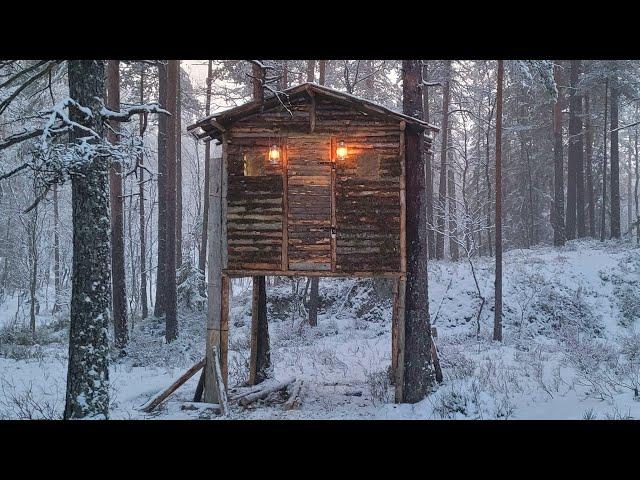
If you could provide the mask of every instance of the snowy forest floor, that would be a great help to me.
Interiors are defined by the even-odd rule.
[[[391,301],[370,280],[324,279],[320,282],[321,307],[317,327],[308,327],[292,302],[292,282],[284,279],[282,283],[268,287],[270,341],[273,373],[278,380],[293,376],[304,380],[301,408],[285,412],[280,404],[235,406],[226,418],[241,419],[604,419],[640,418],[640,287],[640,249],[632,243],[575,241],[560,249],[548,247],[508,251],[504,257],[504,343],[492,343],[494,259],[473,259],[480,290],[486,301],[478,323],[477,318],[481,302],[468,262],[433,261],[429,266],[430,319],[438,331],[437,343],[445,379],[424,401],[414,405],[395,405],[387,371],[390,362]],[[194,376],[151,415],[137,409],[203,356],[205,313],[181,311],[179,340],[165,345],[163,324],[154,318],[135,322],[127,355],[111,361],[111,419],[175,419],[220,418],[206,411],[181,410],[182,402],[191,401],[199,375]],[[48,316],[40,316],[35,343],[14,318],[15,303],[7,302],[0,307],[0,418],[60,418],[64,403],[68,330],[64,321]],[[251,289],[235,283],[230,313],[229,386],[241,384],[248,376]]]

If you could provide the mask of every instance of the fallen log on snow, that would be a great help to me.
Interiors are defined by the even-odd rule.
[[[301,400],[300,395],[303,382],[302,380],[297,380],[293,385],[291,389],[291,393],[289,399],[285,403],[283,407],[285,411],[296,409],[302,404]]]
[[[181,410],[213,410],[217,412],[221,412],[221,408],[220,404],[214,403],[192,402],[185,402],[180,406]]]
[[[149,413],[159,405],[176,390],[196,373],[205,366],[205,359],[203,359],[190,368],[169,387],[155,396],[146,404],[141,407],[142,411]]]
[[[438,383],[442,383],[443,379],[443,375],[440,363],[436,345],[434,340],[432,336],[431,347],[431,355],[434,367],[436,380]]]
[[[246,406],[258,400],[267,398],[272,393],[286,389],[289,385],[295,382],[295,377],[291,377],[285,381],[273,384],[265,387],[258,391],[245,396],[239,399],[239,405]]]

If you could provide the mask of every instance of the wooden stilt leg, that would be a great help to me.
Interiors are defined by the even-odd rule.
[[[229,286],[229,278],[223,275],[222,280],[221,305],[221,320],[220,351],[221,373],[224,381],[225,387],[228,387],[228,340],[229,328],[228,324],[229,316],[229,295],[230,291]]]
[[[398,282],[398,291],[397,302],[398,306],[397,311],[397,332],[396,349],[395,353],[396,357],[395,394],[395,403],[402,403],[404,398],[404,362],[405,340],[405,331],[404,327],[405,323],[405,304],[406,278],[401,278]]]
[[[392,384],[395,384],[397,365],[397,350],[398,306],[398,296],[399,280],[395,279],[393,285],[392,308],[392,326],[391,335],[392,339],[391,352],[391,365],[390,376]]]
[[[221,169],[221,160],[217,158],[211,158],[211,173],[209,223],[210,230],[208,240],[209,244],[208,279],[208,307],[207,318],[206,359],[204,382],[204,402],[209,403],[218,403],[220,387],[217,383],[217,377],[215,372],[214,347],[220,352],[222,321],[221,323],[222,301],[221,294],[223,290],[222,261],[222,254],[221,250],[222,238],[221,205],[221,175],[217,174]]]
[[[264,276],[258,277],[253,277],[252,319],[251,330],[251,350],[249,380],[249,385],[255,385],[266,379],[270,366],[269,338],[266,306],[266,285]]]
[[[258,336],[259,332],[258,323],[258,314],[259,292],[258,282],[256,277],[253,278],[252,295],[252,316],[250,338],[250,364],[249,379],[248,381],[249,385],[255,385],[256,383],[258,364]]]

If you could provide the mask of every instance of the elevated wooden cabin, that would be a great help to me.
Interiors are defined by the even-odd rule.
[[[437,129],[429,124],[362,99],[311,82],[287,90],[278,97],[267,98],[264,102],[252,102],[205,118],[189,128],[201,130],[198,135],[222,142],[222,161],[226,176],[222,208],[225,251],[223,255],[223,273],[233,276],[270,275],[369,276],[396,276],[405,272],[404,229],[404,137],[406,128],[417,128],[427,132]],[[430,137],[425,135],[425,142],[430,145]]]
[[[427,123],[366,100],[313,83],[304,83],[262,101],[254,101],[204,118],[188,128],[197,137],[216,141],[222,145],[222,160],[211,164],[211,197],[209,257],[209,295],[211,322],[215,342],[219,342],[224,371],[226,340],[218,335],[225,336],[228,304],[228,277],[268,275],[395,277],[401,279],[406,273],[405,208],[405,136],[409,131],[422,134],[427,149],[431,144],[431,133],[439,129]]]

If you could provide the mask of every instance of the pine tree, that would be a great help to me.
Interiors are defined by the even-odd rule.
[[[90,151],[78,164],[76,174],[72,178],[73,261],[67,384],[64,418],[109,418],[108,328],[111,298],[109,221],[108,158]],[[91,117],[73,106],[70,110],[70,119],[78,124],[91,129],[99,135],[103,134],[100,111],[104,104],[105,82],[104,60],[69,60],[68,66],[69,95],[80,105],[93,111]],[[86,130],[75,129],[71,135],[71,141],[86,137]],[[94,145],[98,139],[92,138],[88,142]]]
[[[496,185],[495,228],[495,297],[494,320],[494,328],[493,339],[497,341],[502,341],[502,126],[503,92],[504,64],[502,60],[498,60],[498,65],[496,106],[497,104],[496,119],[496,156],[495,167]]]
[[[424,214],[426,205],[425,166],[425,158],[422,152],[423,144],[422,133],[406,129],[405,133],[406,191],[406,211],[407,275],[406,279],[404,332],[405,346],[403,358],[403,369],[402,402],[415,403],[421,401],[431,389],[434,382],[431,360],[431,331],[429,309],[427,266],[428,258],[426,219]],[[420,60],[402,60],[403,86],[403,110],[405,114],[422,119],[421,69]]]
[[[122,167],[119,161],[112,161],[109,171],[110,201],[111,207],[111,258],[112,280],[114,336],[116,348],[122,349],[126,346],[128,339],[126,286],[124,248],[124,207],[123,200]],[[108,60],[107,65],[107,107],[113,111],[120,111],[120,60]],[[107,138],[112,145],[118,144],[119,126],[118,122],[112,122],[107,133]]]
[[[554,202],[552,219],[554,232],[554,246],[563,246],[566,240],[565,233],[564,198],[564,177],[563,154],[562,127],[562,97],[560,89],[558,88],[557,98],[554,104],[553,111],[554,156]],[[554,65],[554,77],[556,85],[560,85],[560,70],[558,65]]]

